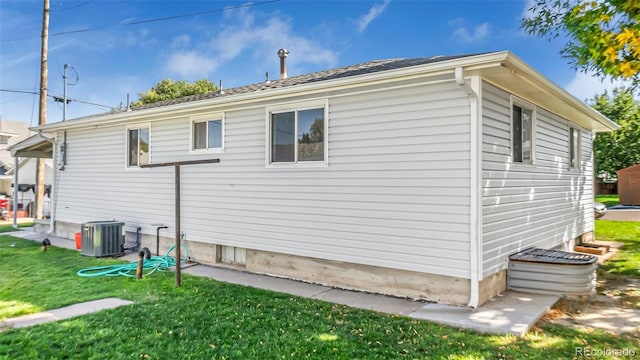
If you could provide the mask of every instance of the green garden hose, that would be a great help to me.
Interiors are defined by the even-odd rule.
[[[123,264],[104,266],[93,267],[79,270],[77,273],[78,276],[85,277],[116,276],[136,277],[137,262],[132,262],[127,264]],[[175,245],[172,245],[164,256],[151,256],[149,259],[143,258],[143,271],[148,271],[142,275],[146,276],[150,275],[157,270],[162,271],[168,268],[176,265],[176,259],[168,255],[175,249]],[[189,257],[188,248],[183,249],[185,256],[180,263],[184,264]]]

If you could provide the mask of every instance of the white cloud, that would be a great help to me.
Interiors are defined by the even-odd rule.
[[[242,56],[249,55],[258,60],[265,66],[265,70],[271,68],[278,68],[278,60],[276,53],[279,48],[287,48],[291,54],[288,65],[288,73],[291,75],[303,69],[305,64],[332,66],[337,63],[337,53],[308,38],[299,35],[292,27],[290,19],[279,16],[274,16],[261,23],[256,20],[256,16],[246,9],[228,10],[225,14],[225,21],[217,32],[215,36],[200,44],[190,44],[192,49],[188,51],[181,51],[170,56],[166,68],[171,72],[181,75],[197,75],[205,78],[220,66]]]
[[[358,32],[361,33],[367,28],[370,23],[381,15],[384,11],[390,2],[390,0],[385,0],[380,4],[376,4],[372,6],[368,13],[365,14],[356,20],[356,23],[358,28]]]
[[[175,73],[187,78],[194,77],[205,77],[217,67],[217,62],[212,59],[208,58],[193,51],[185,51],[172,54],[167,61],[166,67]]]
[[[487,38],[490,34],[490,25],[486,22],[471,28],[463,18],[458,18],[449,22],[449,25],[456,28],[454,32],[453,31],[453,36],[461,40],[462,42],[469,43],[481,41]]]
[[[579,99],[583,101],[591,99],[596,95],[601,94],[606,90],[610,92],[617,87],[623,86],[624,82],[619,80],[615,81],[609,80],[602,80],[592,74],[581,72],[577,72],[574,78],[563,88],[567,91]]]

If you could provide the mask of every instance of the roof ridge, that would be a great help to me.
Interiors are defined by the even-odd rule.
[[[479,55],[484,53],[474,53],[472,54],[452,55],[448,56],[438,55],[429,57],[417,58],[393,58],[372,60],[360,63],[354,64],[297,75],[281,79],[270,80],[269,82],[260,82],[226,89],[222,92],[218,91],[192,95],[174,99],[170,99],[134,107],[131,107],[134,111],[183,103],[220,97],[284,87],[348,77],[414,66]]]

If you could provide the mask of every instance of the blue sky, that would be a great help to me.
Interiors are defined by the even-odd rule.
[[[503,50],[510,50],[554,82],[583,101],[613,85],[576,71],[559,54],[563,40],[548,41],[525,34],[520,28],[520,19],[526,14],[532,0],[458,1],[414,1],[396,0],[358,1],[318,1],[286,0],[267,2],[140,0],[136,1],[86,0],[71,1],[51,0],[49,52],[49,95],[62,96],[64,63],[73,66],[68,72],[68,98],[115,107],[126,103],[128,93],[132,101],[162,79],[187,80],[206,78],[226,88],[264,81],[266,71],[275,79],[279,73],[277,50],[283,47],[289,49],[288,72],[290,76],[378,59],[423,57]],[[16,0],[0,0],[0,90],[39,91],[40,34],[42,21],[42,1]],[[34,125],[38,123],[38,97],[30,94],[0,91],[0,116],[6,120],[24,121]],[[67,107],[67,119],[108,111],[107,108],[72,101]],[[47,123],[62,121],[62,104],[49,99],[47,106]],[[171,20],[145,21],[186,15]]]

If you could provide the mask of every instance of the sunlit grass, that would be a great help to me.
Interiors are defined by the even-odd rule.
[[[555,325],[544,325],[535,332],[524,337],[487,335],[398,316],[387,315],[299,297],[184,275],[180,289],[175,287],[173,274],[169,272],[156,273],[139,281],[131,278],[79,278],[76,274],[77,269],[111,263],[117,260],[82,257],[77,251],[55,248],[43,253],[37,243],[0,235],[0,301],[30,304],[41,309],[50,309],[84,301],[112,296],[132,300],[134,304],[70,319],[19,329],[7,330],[0,334],[0,359],[288,359],[522,359],[562,359],[574,357],[575,346],[607,348],[638,348],[638,339],[630,335],[613,335],[600,331],[588,333]]]
[[[323,341],[334,341],[338,339],[338,336],[334,334],[328,334],[324,333],[322,334],[318,334],[317,336],[318,340]]]
[[[595,197],[595,201],[603,203],[605,206],[609,207],[617,205],[619,205],[619,195],[615,194],[610,194],[608,195],[596,195]]]
[[[623,247],[616,255],[600,268],[600,272],[604,272],[609,274],[631,276],[636,278],[640,278],[640,222],[596,220],[595,225],[595,236],[597,240],[616,241],[625,243]]]
[[[8,318],[15,317],[26,314],[29,314],[37,312],[41,310],[40,308],[32,304],[13,300],[8,301],[0,301],[0,320]]]

